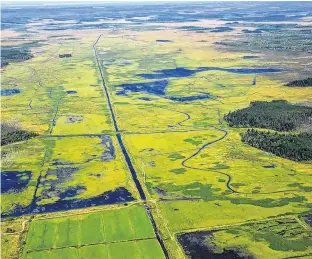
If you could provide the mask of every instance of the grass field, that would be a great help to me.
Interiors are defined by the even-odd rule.
[[[104,245],[104,244],[85,246],[78,249],[74,248],[66,248],[51,250],[47,252],[32,252],[28,254],[23,258],[31,259],[42,258],[42,257],[51,259],[58,258],[73,258],[86,259],[91,257],[96,258],[122,258],[126,259],[145,258],[165,258],[162,253],[162,251],[158,244],[156,240],[152,239],[150,240],[132,241],[128,242],[108,244]]]
[[[102,243],[106,243],[139,239],[154,238],[154,233],[147,215],[143,207],[139,206],[132,206],[116,210],[107,211],[53,219],[41,220],[35,220],[31,223],[27,238],[27,242],[26,249],[30,251],[37,250],[59,248],[73,246],[77,246]]]
[[[94,254],[98,258],[122,258],[121,255],[126,256],[131,256],[128,258],[136,258],[137,255],[142,255],[142,258],[151,258],[148,256],[154,254],[162,258],[163,256],[162,251],[157,242],[154,231],[152,227],[144,207],[137,205],[123,207],[116,209],[64,217],[48,219],[38,219],[31,222],[29,230],[27,234],[23,258],[40,258],[43,254],[47,253],[48,258],[55,258],[59,256],[62,258],[86,258],[87,255]]]

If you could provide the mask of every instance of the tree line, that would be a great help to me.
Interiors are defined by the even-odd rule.
[[[308,133],[292,134],[285,134],[274,132],[268,132],[260,131],[252,129],[248,129],[247,132],[241,134],[241,138],[243,142],[262,150],[276,155],[285,158],[296,161],[305,161],[312,160],[312,134]]]
[[[312,78],[306,78],[308,79],[296,80],[292,81],[287,84],[286,85],[286,86],[293,87],[307,87],[312,86]]]
[[[275,100],[271,102],[259,101],[251,102],[250,106],[246,108],[239,110],[231,112],[224,116],[225,122],[226,120],[231,127],[258,128],[263,128],[275,130],[280,131],[290,131],[294,130],[298,128],[302,125],[307,123],[312,116],[312,107],[296,105],[291,104],[284,100]]]

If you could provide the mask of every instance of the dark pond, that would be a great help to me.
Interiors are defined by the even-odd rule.
[[[173,42],[170,40],[156,40],[156,42],[164,42],[162,43],[169,42]]]
[[[275,168],[275,165],[264,165],[263,168]]]
[[[100,136],[101,140],[101,145],[105,146],[106,148],[106,150],[102,153],[101,158],[102,161],[109,161],[115,159],[115,149],[112,140],[110,136]]]
[[[192,259],[254,259],[253,257],[244,255],[238,250],[233,249],[225,250],[221,253],[215,253],[211,250],[215,245],[206,243],[205,239],[209,236],[213,236],[213,231],[206,231],[204,232],[198,232],[188,233],[182,234],[178,236],[178,240],[182,246],[187,256],[188,256]]]
[[[163,97],[164,98],[174,101],[180,102],[184,102],[197,100],[208,99],[212,97],[208,94],[203,94],[195,96],[178,97],[170,96],[166,95],[165,90],[168,84],[168,80],[163,80],[159,81],[156,81],[144,83],[140,83],[126,84],[119,85],[122,89],[118,90],[116,94],[119,95],[127,95],[127,91],[134,92],[139,92],[151,94]],[[149,100],[151,99],[146,99],[146,97],[142,97],[141,100]]]
[[[212,28],[211,32],[224,32],[233,31],[233,28],[229,27],[217,27],[213,29]]]
[[[138,98],[138,99],[146,101],[150,101],[151,99],[147,97],[142,97]]]
[[[259,56],[255,56],[249,55],[251,56],[243,56],[243,59],[254,59],[259,58]]]
[[[307,215],[303,216],[303,218],[308,225],[312,227],[312,214]]]
[[[274,68],[229,68],[209,67],[200,67],[196,69],[179,68],[171,69],[156,70],[155,73],[149,74],[139,74],[137,75],[146,79],[162,79],[170,77],[174,77],[178,78],[187,77],[199,72],[208,71],[223,71],[231,73],[240,74],[252,74],[271,73],[280,72],[284,71],[282,69]]]
[[[25,171],[21,172],[17,171],[3,171],[5,172],[1,172],[1,193],[6,193],[11,191],[18,192],[22,191],[27,185],[29,182],[31,178],[32,174],[30,171]]]
[[[109,191],[102,194],[98,196],[86,199],[73,199],[69,200],[65,199],[61,199],[52,204],[38,205],[34,202],[28,207],[17,207],[13,213],[7,214],[2,214],[2,217],[20,216],[26,214],[35,214],[51,212],[63,211],[90,207],[97,206],[127,202],[133,201],[134,199],[127,189],[122,187],[118,187],[115,191]],[[69,194],[73,192],[75,191],[69,191]]]
[[[212,29],[210,28],[205,27],[193,26],[182,26],[177,28],[181,30],[192,31],[208,31]]]
[[[20,93],[20,90],[18,89],[8,89],[4,90],[1,90],[1,96],[8,96],[18,94]]]
[[[80,193],[86,190],[86,187],[84,186],[78,186],[74,187],[70,187],[66,190],[60,193],[59,194],[60,199],[69,198],[79,195]]]
[[[78,92],[74,90],[70,90],[65,92],[68,94],[76,94]]]
[[[143,92],[160,96],[164,96],[165,94],[165,90],[168,84],[168,81],[166,80],[160,80],[162,81],[158,81],[143,83],[124,84],[118,85],[123,89],[118,90],[116,94],[119,95],[126,95],[127,93],[127,91],[136,92]]]

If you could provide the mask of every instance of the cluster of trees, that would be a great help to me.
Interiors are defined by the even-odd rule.
[[[28,48],[17,47],[7,46],[3,46],[2,48],[1,55],[1,59],[5,62],[11,61],[15,62],[24,61],[30,59],[34,57],[31,53]]]
[[[39,46],[39,42],[37,41],[33,41],[35,42],[25,43],[13,46],[2,46],[1,49],[1,67],[5,67],[5,66],[9,65],[9,63],[17,62],[21,62],[33,58],[34,56],[31,52],[31,47]]]
[[[9,133],[5,135],[1,136],[1,146],[17,142],[26,140],[32,138],[36,136],[38,136],[38,134],[33,132],[30,132],[22,130],[18,130],[11,133]]]
[[[287,84],[286,85],[286,86],[293,87],[308,87],[310,86],[311,88],[312,84],[312,78],[309,78],[305,79],[292,81]]]
[[[312,134],[308,133],[292,134],[283,134],[275,132],[268,132],[260,131],[252,129],[248,129],[247,132],[241,134],[242,140],[245,143],[262,150],[276,155],[285,158],[296,161],[305,161],[312,160]]]
[[[72,57],[72,54],[59,54],[59,58],[67,58]]]
[[[7,61],[1,60],[1,68],[5,67],[5,66],[9,65],[9,62]]]
[[[38,134],[34,132],[31,132],[20,129],[18,127],[12,126],[8,124],[3,123],[2,125],[1,123],[1,146],[6,145],[17,142],[22,141],[38,136]]]
[[[268,102],[262,101],[251,102],[250,106],[246,108],[232,112],[230,112],[223,118],[228,122],[229,126],[234,127],[259,128],[263,128],[275,130],[280,131],[291,131],[296,129],[302,125],[308,123],[312,116],[312,107],[309,107],[291,104],[284,100],[273,100],[272,102]]]

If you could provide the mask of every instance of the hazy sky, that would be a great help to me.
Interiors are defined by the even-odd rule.
[[[88,3],[93,2],[174,2],[172,1],[179,2],[183,2],[183,0],[132,0],[103,0],[90,0],[92,1],[84,0],[16,0],[4,0],[1,2],[5,3],[9,3],[26,2],[45,2],[49,3],[58,2],[84,2]],[[185,1],[193,1],[191,2],[198,1],[211,1],[209,0],[184,0]],[[226,1],[236,1],[234,0],[215,0],[215,2]],[[249,1],[251,0],[235,0],[238,1]],[[255,0],[258,1],[269,1],[267,0]],[[284,0],[276,0],[279,1],[286,1]],[[305,1],[310,1],[308,0],[302,0]],[[288,1],[292,1],[290,0],[285,0]],[[252,1],[256,1],[254,0],[253,0]]]

